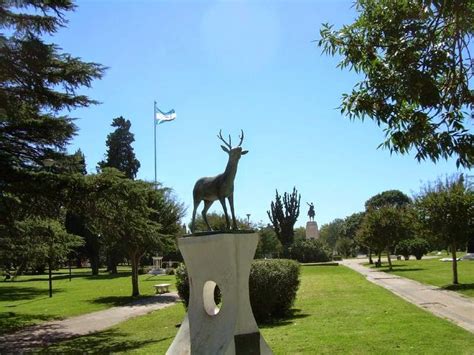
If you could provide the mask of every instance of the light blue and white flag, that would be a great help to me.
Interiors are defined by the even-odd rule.
[[[157,107],[155,110],[155,119],[157,124],[159,124],[170,121],[176,119],[176,114],[174,109],[170,110],[170,111],[165,113],[160,110]]]

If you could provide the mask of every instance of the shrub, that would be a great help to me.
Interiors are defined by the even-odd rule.
[[[405,260],[409,260],[409,255],[414,255],[417,260],[421,260],[422,256],[428,252],[430,247],[428,242],[424,239],[420,238],[416,238],[414,239],[409,239],[400,241],[397,245],[396,249],[396,253],[404,256]]]
[[[185,264],[183,263],[178,266],[175,271],[176,279],[176,287],[179,295],[182,300],[183,300],[185,308],[189,307],[188,306],[189,300],[189,283],[188,276]]]
[[[166,268],[165,273],[166,271],[166,275],[174,275],[175,273],[175,269],[171,268]]]
[[[299,264],[293,260],[275,259],[269,260],[257,260],[252,263],[249,281],[249,287],[250,301],[255,318],[259,323],[268,321],[274,318],[282,317],[288,314],[294,302],[299,284]],[[189,282],[186,267],[182,264],[176,270],[176,285],[179,295],[183,300],[186,309],[189,302]],[[216,287],[215,300],[218,305],[220,296]]]
[[[319,240],[311,239],[309,240],[303,240],[297,241],[291,245],[289,251],[291,259],[293,259],[303,263],[314,262],[324,262],[330,260],[329,254],[325,249],[323,243]]]
[[[409,260],[409,257],[412,252],[411,249],[411,240],[403,240],[399,242],[396,247],[396,254],[399,254],[403,256],[405,260]]]
[[[254,316],[257,322],[264,322],[276,318],[288,315],[296,297],[296,293],[299,286],[299,279],[300,267],[298,263],[292,260],[278,259],[272,259],[270,260],[257,260],[253,262],[251,269],[249,281],[250,300]]]
[[[417,260],[421,260],[423,255],[428,253],[429,251],[429,243],[424,239],[420,238],[416,238],[412,240],[411,241],[411,253],[415,256]]]

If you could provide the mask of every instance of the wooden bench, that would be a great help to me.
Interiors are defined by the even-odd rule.
[[[169,292],[169,288],[170,284],[158,284],[153,286],[155,288],[156,294],[160,294]]]

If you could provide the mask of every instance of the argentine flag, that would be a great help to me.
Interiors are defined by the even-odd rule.
[[[157,108],[156,107],[155,114],[155,119],[157,124],[159,124],[170,121],[176,119],[176,114],[174,109],[170,110],[170,111],[165,113],[160,110]]]

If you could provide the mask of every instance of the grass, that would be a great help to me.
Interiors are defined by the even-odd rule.
[[[90,269],[73,269],[72,281],[69,281],[68,270],[60,270],[53,274],[53,298],[48,298],[48,275],[20,276],[14,281],[0,282],[0,334],[12,331],[30,325],[53,319],[58,319],[78,315],[128,303],[137,298],[131,298],[131,278],[129,268],[121,267],[117,275],[110,275],[103,271],[97,276],[90,276]],[[147,275],[141,275],[139,279],[142,297],[153,295],[154,291],[152,285],[164,282],[173,284],[170,289],[174,289],[175,276],[160,276],[151,278]]]
[[[302,281],[292,316],[274,324],[261,326],[261,332],[275,354],[334,354],[400,353],[405,354],[414,353],[472,354],[474,346],[474,338],[471,333],[410,304],[382,288],[368,282],[360,275],[345,267],[327,267],[307,266],[302,269]],[[93,353],[165,353],[177,331],[176,325],[182,321],[184,314],[183,305],[177,305],[130,320],[102,332],[57,344],[43,350],[47,352],[71,352],[81,348]]]
[[[456,291],[468,297],[474,297],[474,261],[460,261],[457,263],[458,267],[458,279],[460,283],[457,285],[452,285],[452,262],[440,262],[439,259],[446,256],[443,255],[438,258],[417,260],[414,259],[406,261],[393,261],[393,269],[391,273],[404,277],[415,280],[422,283],[437,286],[446,289]],[[385,264],[378,270],[388,272],[388,264]]]

